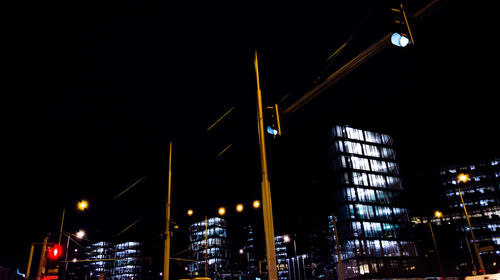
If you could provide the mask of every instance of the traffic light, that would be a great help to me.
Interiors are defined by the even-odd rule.
[[[62,255],[63,251],[62,247],[58,244],[53,244],[55,245],[50,246],[47,251],[47,257],[52,260],[58,260]]]
[[[269,134],[273,135],[274,137],[279,136],[281,136],[282,132],[281,128],[280,117],[279,108],[277,104],[274,104],[274,106],[267,106],[267,112],[268,114],[266,122],[267,123],[266,128],[266,132]]]
[[[414,42],[410,26],[406,12],[402,3],[398,1],[393,1],[393,2],[390,8],[395,31],[391,37],[391,43],[399,47],[407,47],[410,43],[414,45]]]

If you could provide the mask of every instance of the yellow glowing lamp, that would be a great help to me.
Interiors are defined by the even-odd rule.
[[[88,202],[85,200],[83,200],[79,202],[78,205],[78,209],[82,211],[88,208]]]
[[[192,212],[194,211],[190,209],[187,211],[187,215],[190,216],[192,216],[194,212]]]
[[[441,218],[443,215],[443,213],[439,211],[435,211],[434,214],[436,218]]]
[[[464,183],[465,183],[469,180],[469,176],[466,174],[462,174],[464,173],[458,175],[458,180]]]
[[[227,210],[223,207],[220,207],[218,210],[218,214],[222,216],[223,215],[225,215],[226,211]]]
[[[236,207],[236,211],[241,213],[244,209],[244,208],[243,204],[237,204]]]
[[[255,208],[259,208],[260,206],[260,201],[259,200],[255,200],[253,203],[253,207]]]

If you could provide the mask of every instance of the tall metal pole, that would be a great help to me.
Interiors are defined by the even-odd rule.
[[[208,277],[208,219],[206,215],[205,218],[205,277]]]
[[[58,244],[60,245],[63,232],[63,227],[65,216],[65,208],[63,208],[62,216],[61,221],[60,229],[59,238]]]
[[[438,261],[438,263],[441,275],[442,275],[444,280],[446,280],[447,279],[445,274],[444,271],[441,260],[437,246],[436,239],[435,241],[435,236],[433,230],[432,225],[430,221],[428,221],[428,223],[432,237],[433,241],[434,247]]]
[[[473,232],[468,214],[467,209],[466,211],[466,206],[464,202],[460,188],[458,188],[459,193],[463,207],[466,217],[471,235],[473,242],[474,249],[477,257],[479,266],[480,266],[481,274],[485,275],[486,274],[481,256],[479,250],[478,246],[477,241]]]
[[[344,280],[344,276],[343,267],[340,250],[339,248],[340,245],[336,223],[335,218],[336,220],[336,217],[332,215],[332,221],[334,228],[335,237],[336,247],[337,256],[338,260],[338,264],[339,278],[340,280]]]
[[[24,278],[29,279],[31,268],[32,261],[33,257],[34,248],[34,244],[32,243],[31,245],[29,258],[27,268],[26,277]]]
[[[170,142],[169,162],[168,185],[168,189],[166,209],[166,227],[165,234],[164,259],[164,269],[163,280],[169,280],[169,272],[170,250],[170,215],[171,193],[171,188],[172,166],[172,142]]]
[[[36,280],[41,280],[42,273],[45,273],[46,258],[45,253],[46,255],[46,251],[48,240],[48,236],[46,236],[43,241],[41,250],[41,254],[38,269],[36,277]]]
[[[271,198],[270,184],[268,177],[266,153],[264,127],[263,114],[262,99],[260,87],[259,73],[258,66],[257,51],[255,51],[255,58],[254,63],[256,75],[257,87],[257,96],[258,118],[259,142],[261,162],[262,182],[262,196],[263,206],[264,226],[268,272],[268,280],[277,280],[277,270],[275,246],[274,235],[274,229]]]

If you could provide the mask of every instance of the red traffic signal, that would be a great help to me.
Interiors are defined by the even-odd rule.
[[[48,248],[47,258],[54,260],[60,259],[58,258],[62,256],[63,251],[62,247],[58,244],[55,244]]]

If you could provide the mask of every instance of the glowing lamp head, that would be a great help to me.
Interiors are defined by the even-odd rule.
[[[464,183],[465,183],[469,180],[469,176],[466,174],[462,174],[464,173],[458,175],[458,180]]]
[[[88,208],[88,202],[85,200],[83,200],[79,202],[78,205],[78,209],[82,211]]]
[[[410,42],[410,40],[406,37],[396,32],[391,36],[391,43],[396,46],[401,47],[406,47]]]
[[[190,216],[192,216],[194,212],[192,212],[194,211],[190,209],[187,211],[187,215]]]
[[[81,238],[85,237],[85,232],[83,230],[79,230],[76,234],[76,237],[80,239],[83,239]]]
[[[259,208],[260,206],[260,201],[259,200],[255,200],[253,203],[253,207],[255,208]]]
[[[237,204],[236,207],[236,211],[241,213],[244,209],[244,208],[243,204]]]
[[[283,238],[283,242],[286,243],[290,242],[290,240],[291,240],[289,235],[284,235]]]
[[[225,215],[226,211],[226,210],[224,207],[220,207],[218,210],[218,214],[222,216]]]
[[[441,218],[443,215],[443,213],[439,211],[435,211],[434,214],[435,217],[437,218]]]

